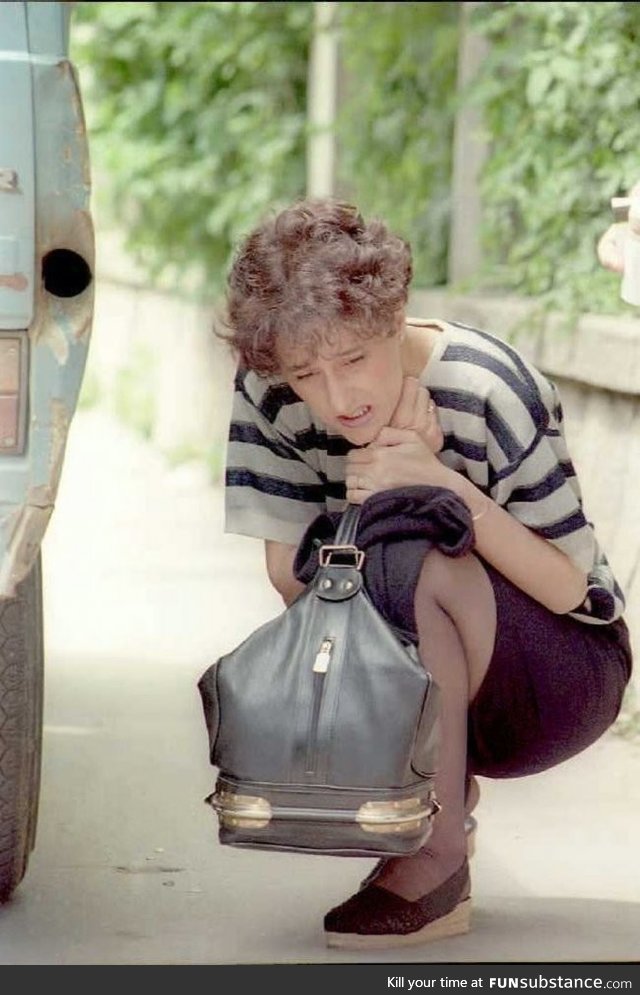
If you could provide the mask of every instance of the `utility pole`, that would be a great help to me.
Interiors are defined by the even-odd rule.
[[[314,4],[315,21],[310,55],[308,89],[308,117],[309,133],[307,143],[307,195],[311,197],[332,196],[336,191],[337,145],[334,128],[337,114],[339,69],[339,45],[337,28],[338,2],[319,2]]]
[[[474,276],[480,268],[481,256],[480,230],[481,220],[481,202],[478,178],[487,153],[487,143],[482,133],[482,118],[478,108],[464,104],[457,112],[454,125],[452,191],[452,205],[448,267],[448,283],[456,283]],[[459,5],[461,13],[461,36],[459,45],[457,90],[459,94],[471,83],[488,52],[488,44],[484,38],[470,28],[470,20],[474,9],[479,5],[475,2],[464,2]]]

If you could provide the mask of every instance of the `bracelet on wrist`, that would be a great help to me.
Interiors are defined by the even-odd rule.
[[[490,506],[491,502],[489,498],[487,497],[482,508],[474,514],[472,511],[472,521],[474,523],[483,517],[487,512]]]

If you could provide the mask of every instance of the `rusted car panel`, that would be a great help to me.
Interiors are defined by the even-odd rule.
[[[93,314],[94,235],[90,209],[90,175],[85,123],[76,73],[68,57],[69,21],[73,4],[40,2],[0,3],[0,598],[10,597],[35,562],[56,498],[70,421],[76,407],[87,357]]]

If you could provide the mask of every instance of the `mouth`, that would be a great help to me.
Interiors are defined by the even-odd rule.
[[[354,428],[359,427],[368,423],[371,417],[373,409],[370,405],[363,405],[350,415],[345,415],[337,416],[337,420],[340,425],[346,428]]]

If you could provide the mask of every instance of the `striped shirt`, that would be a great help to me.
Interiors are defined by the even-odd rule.
[[[623,614],[624,596],[584,514],[580,487],[565,441],[561,403],[555,385],[510,345],[490,334],[458,323],[429,321],[442,329],[420,379],[436,403],[445,443],[438,456],[445,465],[462,474],[527,527],[563,550],[589,576],[586,601],[570,614],[584,623],[609,623]],[[308,525],[323,511],[341,511],[345,505],[345,457],[353,445],[339,435],[329,433],[287,384],[240,369],[236,377],[226,461],[225,504],[225,531],[297,545]],[[426,324],[410,318],[408,324]]]

